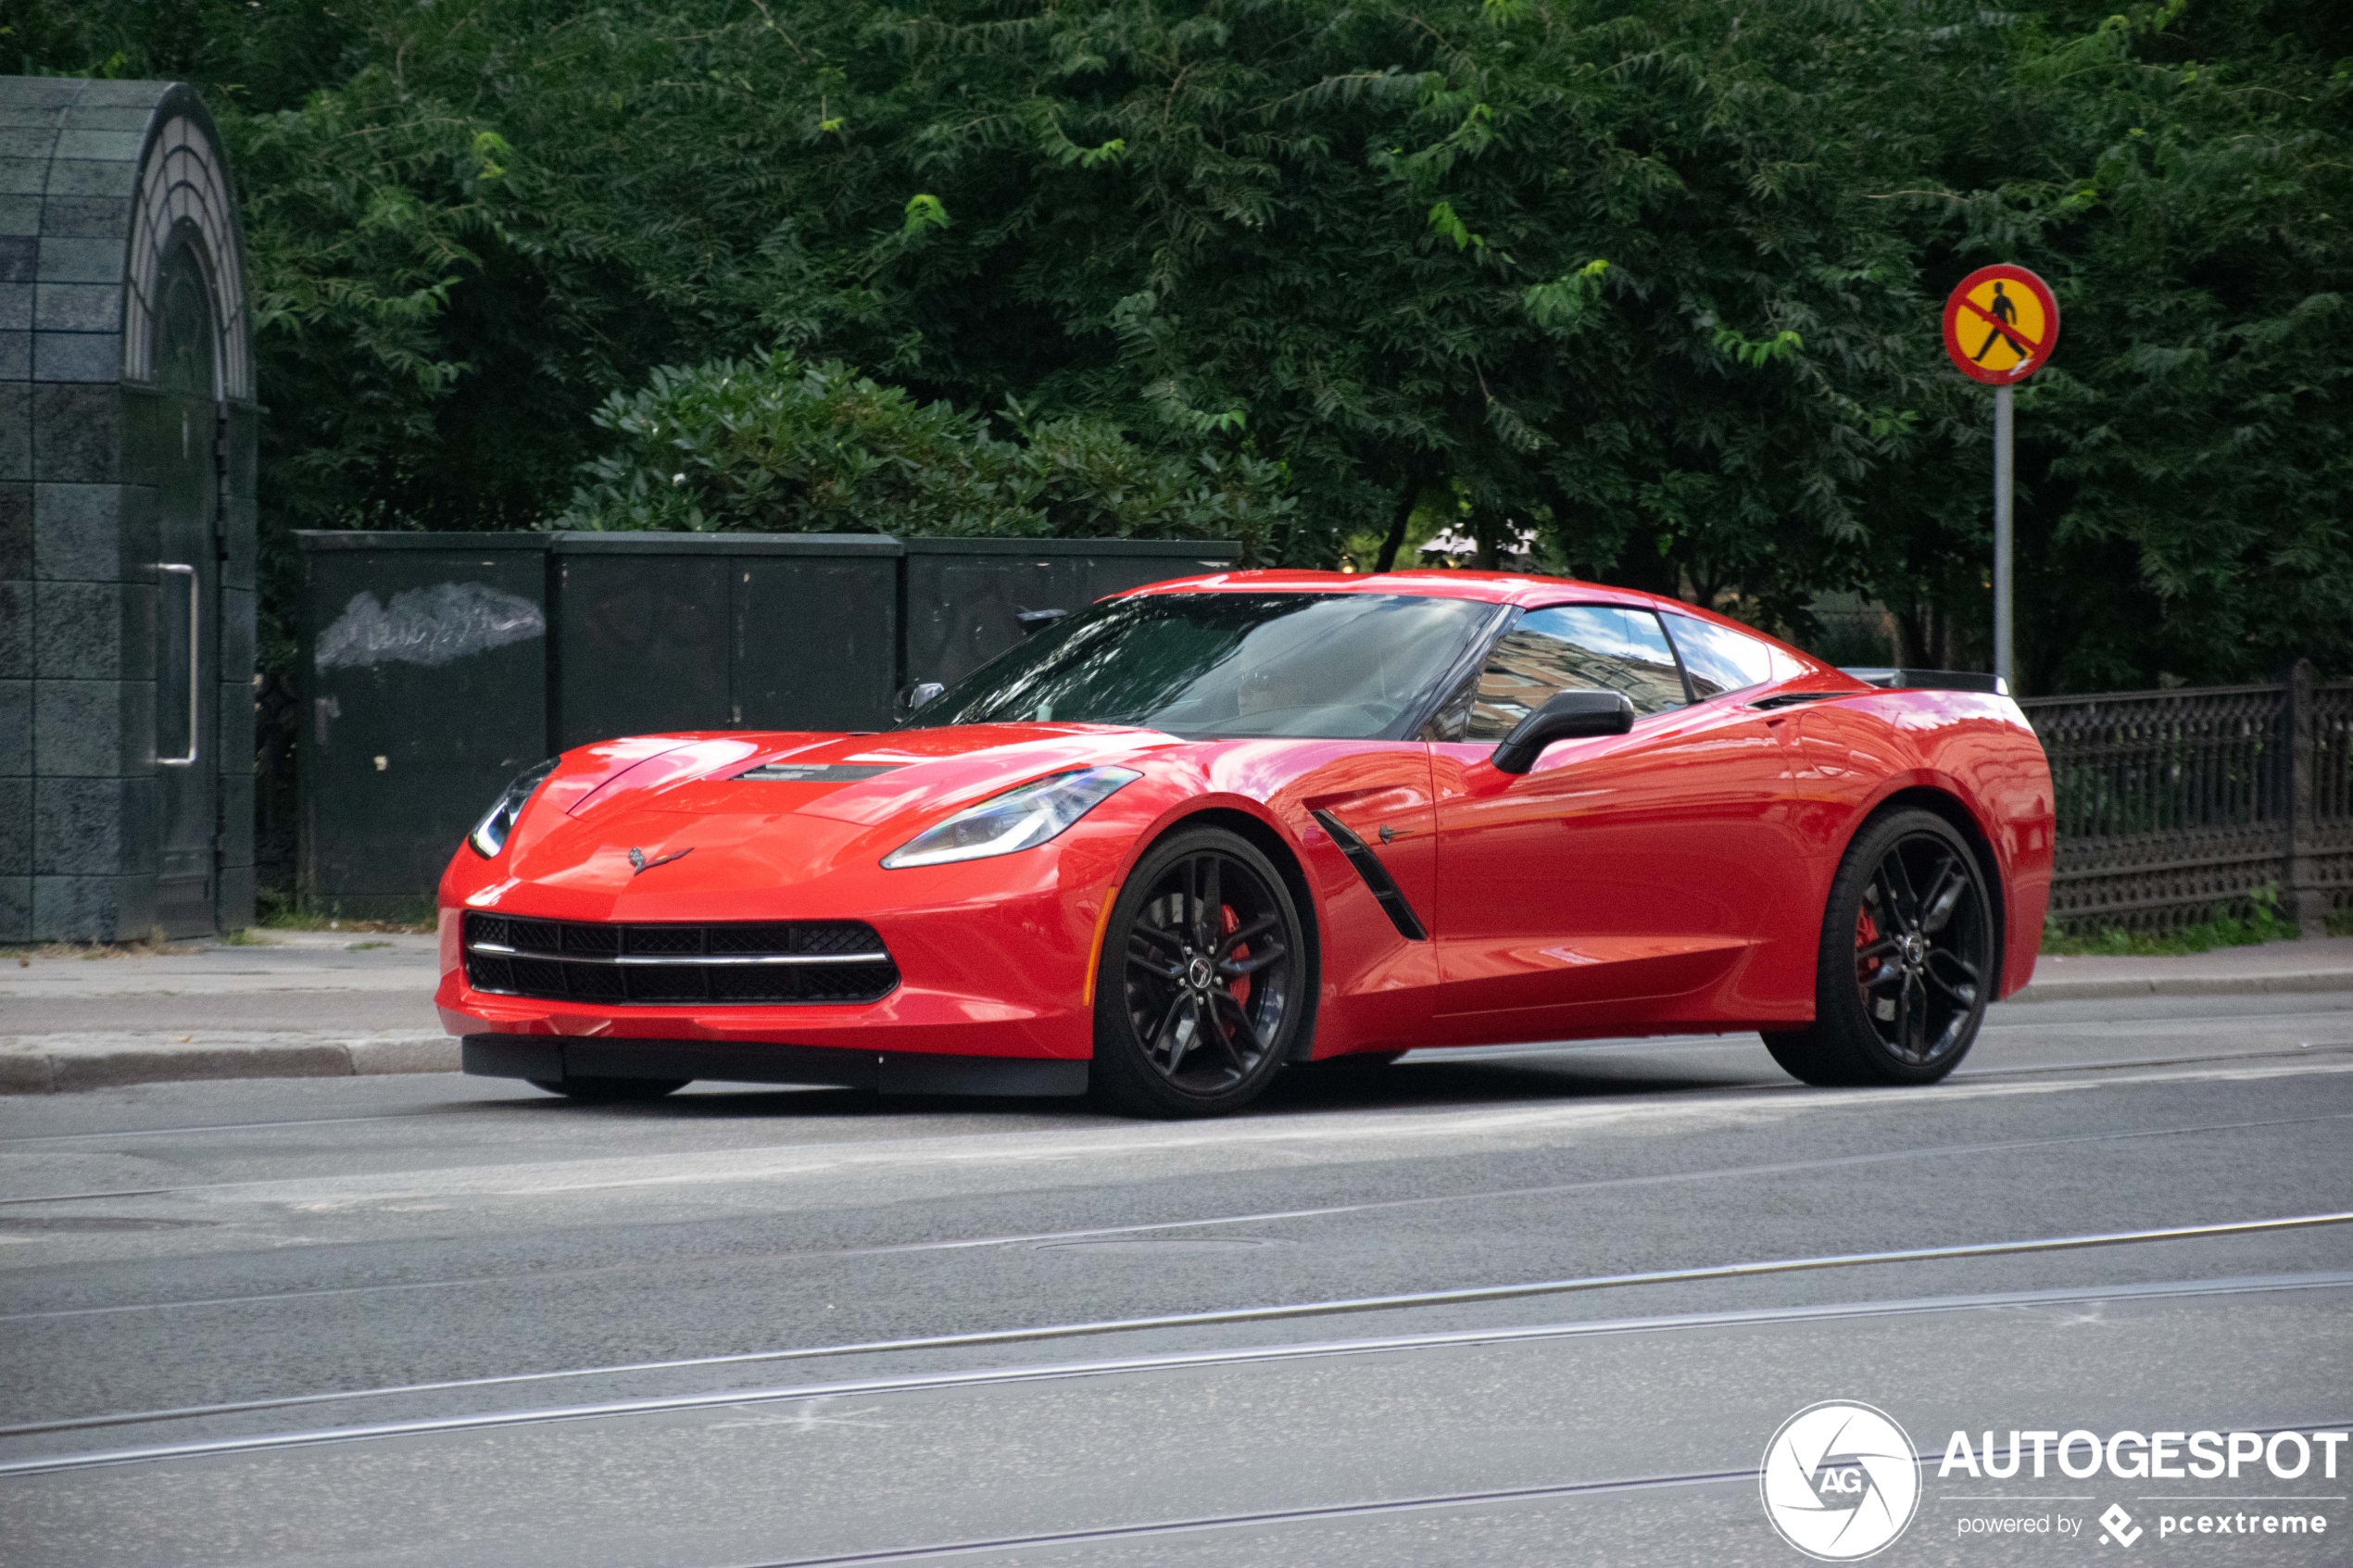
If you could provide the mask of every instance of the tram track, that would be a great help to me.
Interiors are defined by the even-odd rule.
[[[2270,1426],[2327,1402],[2353,1286],[2353,1198],[2335,1153],[2353,1117],[2352,1014],[2162,1022],[2150,1009],[2074,1033],[2007,1032],[1985,1066],[1929,1092],[1824,1092],[1780,1083],[1746,1040],[1647,1042],[1419,1059],[1389,1074],[1302,1080],[1258,1116],[1171,1127],[1000,1108],[767,1103],[755,1093],[632,1113],[459,1103],[448,1081],[392,1095],[272,1087],[125,1098],[123,1122],[244,1113],[241,1123],[0,1139],[19,1202],[0,1207],[13,1397],[0,1430],[0,1537],[40,1562],[258,1561],[400,1553],[440,1562],[686,1562],[801,1568],[910,1562],[1315,1561],[1539,1561],[1568,1538],[1632,1561],[1663,1516],[1719,1545],[1757,1535],[1755,1453],[1788,1413],[1827,1395],[1865,1399],[1938,1436],[2058,1403],[2086,1424]],[[116,1117],[107,1108],[21,1105],[9,1126],[31,1135]]]
[[[2,1425],[0,1438],[177,1421],[412,1395],[443,1393],[598,1376],[615,1376],[918,1351],[958,1349],[1073,1339],[1115,1334],[1233,1325],[1552,1297],[1595,1291],[1749,1278],[1881,1265],[1945,1261],[2286,1232],[2353,1223],[2353,1210],[2195,1225],[1707,1265],[1695,1267],[1010,1328],[443,1381]],[[0,1465],[0,1476],[38,1461]],[[371,1429],[327,1429],[361,1435],[388,1435]]]
[[[1073,1361],[1022,1364],[504,1410],[42,1456],[0,1462],[0,1478],[144,1462],[313,1447],[330,1443],[446,1434],[814,1399],[958,1389],[1363,1355],[1585,1338],[1609,1336],[2131,1300],[2190,1299],[2353,1287],[2353,1270],[1855,1301],[1207,1349]],[[99,1424],[157,1424],[168,1419],[284,1407],[300,1401],[280,1401],[0,1428],[0,1437],[88,1430]],[[1271,1321],[1279,1309],[1247,1314],[1200,1314],[1140,1325]],[[499,1379],[355,1392],[339,1398],[360,1399],[483,1386]],[[841,1347],[777,1354],[806,1356],[949,1343],[943,1339],[888,1347]],[[1056,1334],[1115,1332],[1121,1324],[1030,1331],[1031,1339]],[[1005,1336],[951,1336],[963,1344],[1007,1343]],[[1347,1309],[1325,1302],[1291,1311],[1291,1315]]]
[[[748,1568],[857,1568],[861,1565],[923,1562],[1018,1549],[1051,1549],[1225,1530],[1276,1527],[1440,1510],[1601,1497],[1683,1486],[1734,1484],[1753,1487],[1758,1479],[1755,1467],[1731,1470],[1697,1471],[1533,1486],[1431,1494],[1415,1497],[1204,1516],[1164,1521],[767,1561]],[[2339,1419],[2242,1427],[2259,1437],[2344,1423]],[[1939,1453],[1919,1451],[1912,1455],[1916,1464],[1938,1463]]]

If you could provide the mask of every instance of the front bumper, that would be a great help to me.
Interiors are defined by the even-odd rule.
[[[463,850],[443,889],[440,985],[435,997],[446,1030],[455,1035],[525,1036],[639,1046],[697,1042],[734,1049],[796,1047],[831,1053],[1087,1060],[1093,1053],[1092,1006],[1088,981],[1100,911],[1114,891],[1108,867],[1087,869],[1076,891],[1063,881],[1070,857],[1042,853],[1020,867],[995,860],[864,878],[831,878],[721,897],[689,889],[584,897],[558,885],[500,886]],[[584,962],[558,986],[563,997],[476,988],[465,964],[465,916],[493,912],[528,923],[583,922],[603,928],[774,922],[852,924],[878,938],[895,985],[872,1000],[812,995],[753,1001],[714,985],[699,996],[657,1000],[631,978],[626,999],[602,1000],[578,983],[582,974],[612,974],[607,965]],[[692,972],[646,969],[632,974]]]
[[[1088,1088],[1088,1061],[696,1040],[585,1038],[477,1034],[463,1036],[462,1070],[470,1074],[520,1078],[555,1085],[568,1079],[673,1079],[850,1086],[885,1093],[1036,1097],[1081,1095]]]

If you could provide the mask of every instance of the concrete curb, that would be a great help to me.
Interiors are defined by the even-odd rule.
[[[146,1083],[285,1077],[333,1077],[459,1071],[459,1042],[453,1037],[426,1034],[390,1034],[379,1036],[328,1040],[299,1036],[199,1036],[164,1041],[152,1036],[54,1035],[0,1041],[0,1095],[76,1092]]]
[[[2143,976],[2039,978],[2007,1000],[2020,1003],[2110,999],[2147,997],[2205,997],[2353,991],[2353,969],[2326,969],[2292,972],[2196,976]]]

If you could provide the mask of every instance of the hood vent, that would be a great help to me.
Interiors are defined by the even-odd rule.
[[[779,761],[762,764],[733,776],[736,782],[773,782],[839,784],[867,780],[897,770],[905,764],[798,764]]]

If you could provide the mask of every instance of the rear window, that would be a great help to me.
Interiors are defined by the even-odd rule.
[[[1776,678],[1778,661],[1771,645],[1725,627],[1682,615],[1664,616],[1692,687],[1694,696],[1701,699],[1761,684]]]

